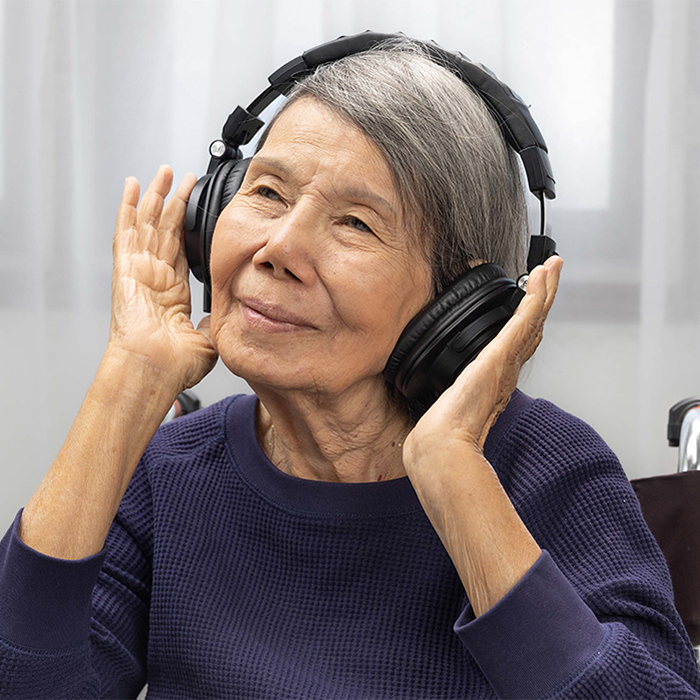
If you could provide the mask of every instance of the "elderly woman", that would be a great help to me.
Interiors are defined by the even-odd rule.
[[[166,205],[173,172],[162,167],[139,203],[139,183],[127,178],[115,231],[112,323],[108,349],[62,450],[42,483],[3,539],[0,578],[1,697],[134,697],[147,681],[151,698],[414,699],[512,697],[696,697],[700,682],[688,638],[675,611],[667,569],[616,457],[589,426],[543,399],[532,399],[516,389],[519,369],[537,348],[563,265],[556,256],[532,271],[526,293],[511,321],[418,420],[389,388],[381,372],[404,327],[451,279],[484,260],[497,262],[512,276],[523,269],[526,211],[517,164],[488,111],[465,85],[411,44],[383,47],[330,64],[303,81],[261,140],[240,187],[217,221],[211,256],[212,314],[196,331],[191,324],[187,266],[181,239],[186,204],[197,178],[187,175]],[[256,394],[235,396],[156,430],[178,392],[199,382],[219,355],[229,370],[246,379]],[[423,172],[423,186],[404,175]]]

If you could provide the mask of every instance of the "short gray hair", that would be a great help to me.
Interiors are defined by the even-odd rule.
[[[287,102],[275,118],[297,100],[309,96],[318,100],[357,127],[376,144],[385,157],[393,176],[406,221],[414,221],[419,238],[416,242],[430,266],[435,294],[481,259],[499,264],[512,279],[524,272],[528,244],[527,211],[517,157],[505,141],[497,123],[482,100],[456,76],[433,60],[421,42],[406,37],[384,41],[367,51],[321,66],[294,87]],[[274,120],[268,126],[258,145],[262,146]]]

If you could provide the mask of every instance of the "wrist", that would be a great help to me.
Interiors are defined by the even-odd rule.
[[[533,564],[541,554],[541,550],[516,511],[493,468],[478,447],[469,443],[454,441],[414,464],[409,477],[424,510],[455,566],[477,617],[488,610],[506,594]]]
[[[408,475],[417,480],[423,477],[445,476],[458,470],[462,471],[469,468],[474,469],[487,469],[491,472],[491,466],[481,450],[476,443],[457,438],[451,439],[416,439],[410,434],[404,444],[403,453],[404,466]]]
[[[150,404],[163,404],[169,408],[182,389],[182,382],[177,376],[153,364],[148,357],[112,346],[108,346],[99,365],[92,387],[96,396],[101,396],[112,404],[116,400],[128,400],[137,404],[143,404],[145,400]]]

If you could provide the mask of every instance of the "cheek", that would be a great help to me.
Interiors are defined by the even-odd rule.
[[[234,213],[233,208],[229,205],[221,214],[217,222],[212,240],[210,259],[210,268],[213,291],[227,286],[227,281],[246,257],[246,239],[245,230]]]
[[[345,266],[342,274],[346,281],[342,294],[335,294],[336,307],[348,330],[356,336],[358,346],[364,354],[386,355],[391,352],[404,328],[428,300],[430,285],[423,275],[419,275],[402,260],[387,258],[368,269],[367,259],[362,260],[360,265],[350,268]]]
[[[228,206],[219,217],[214,231],[210,256],[210,270],[212,289],[211,330],[212,340],[217,347],[220,340],[220,333],[226,325],[226,320],[233,308],[233,279],[248,258],[255,254],[254,244],[239,218],[235,216],[232,206]]]

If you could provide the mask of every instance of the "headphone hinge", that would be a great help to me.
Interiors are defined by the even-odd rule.
[[[528,273],[532,271],[537,265],[543,264],[550,257],[556,254],[556,244],[554,240],[548,236],[540,234],[530,236],[530,246],[528,254],[527,267]]]
[[[229,116],[222,130],[222,138],[226,145],[235,149],[250,142],[253,137],[265,123],[240,105]]]

